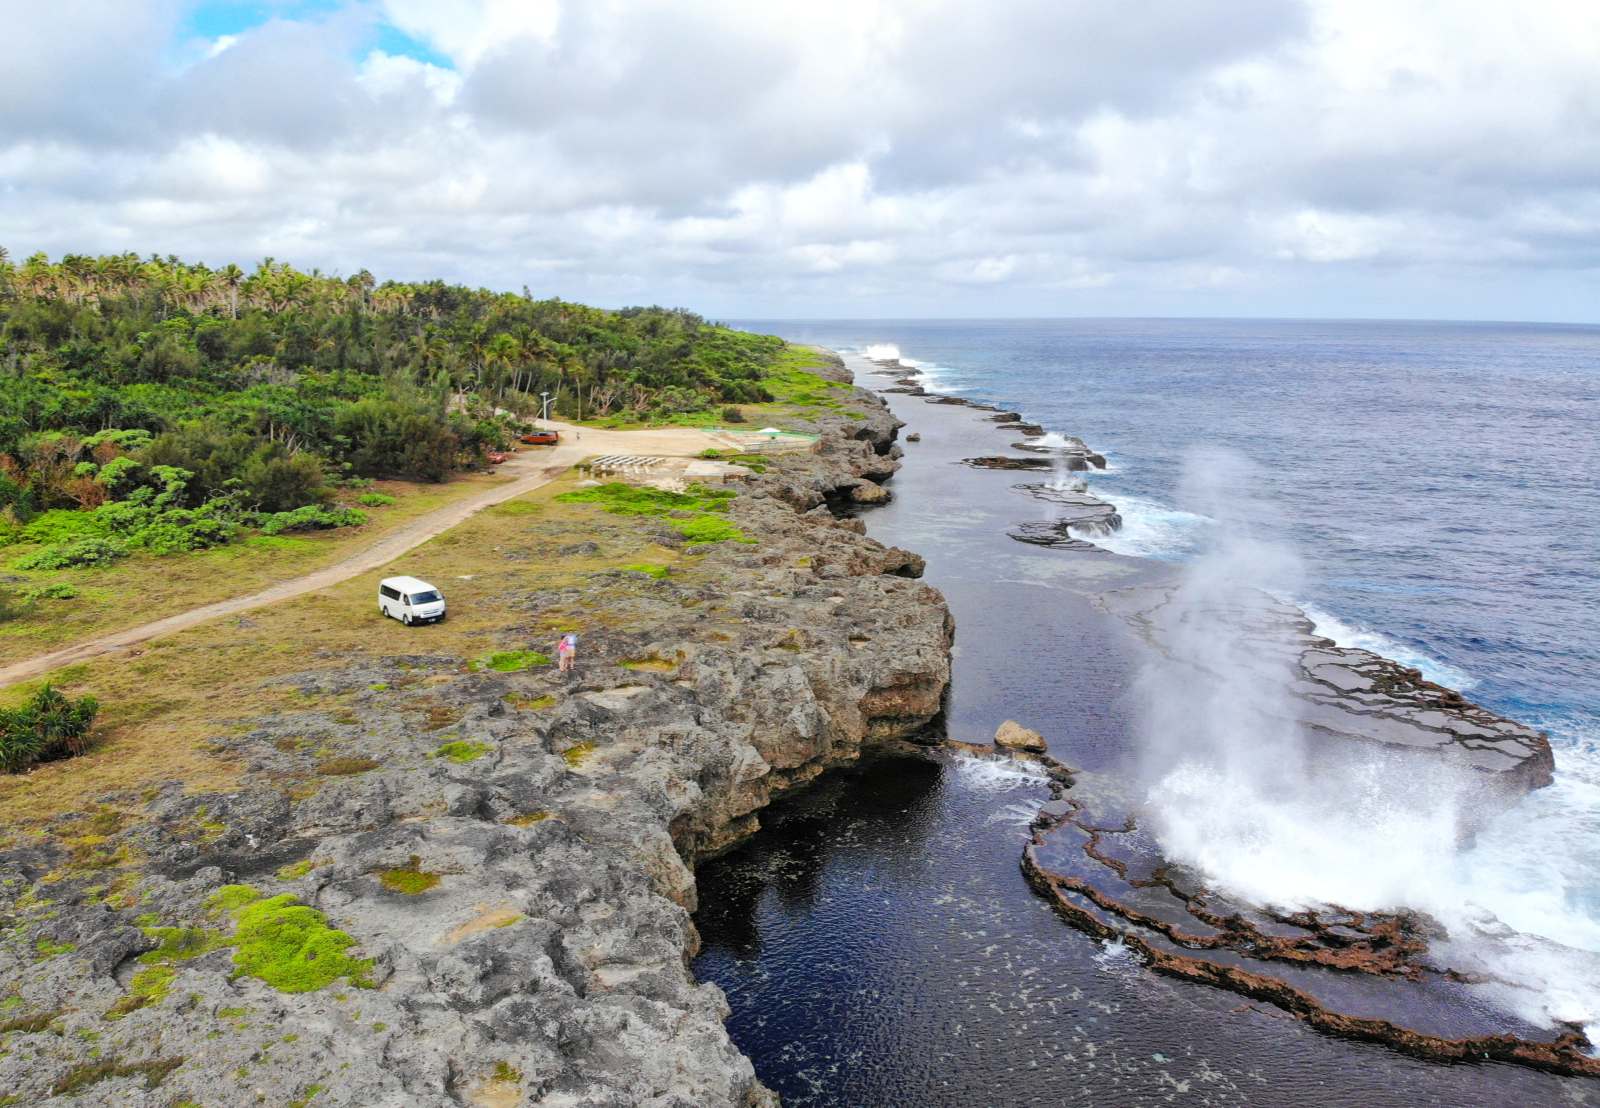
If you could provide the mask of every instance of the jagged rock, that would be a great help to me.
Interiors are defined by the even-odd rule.
[[[913,432],[906,436],[906,440],[908,443],[921,441],[921,433]]]
[[[976,468],[1008,470],[1049,470],[1053,468],[1053,462],[1049,459],[1037,457],[981,456],[962,460],[963,464]]]
[[[1042,425],[1036,423],[1013,421],[1005,421],[997,423],[998,429],[1019,433],[1025,436],[1032,437],[1043,435],[1045,431]]]
[[[989,420],[998,424],[1010,424],[1019,423],[1022,419],[1021,413],[1013,411],[1002,411],[988,417]]]
[[[1007,720],[1000,725],[994,736],[995,745],[1004,749],[1025,751],[1035,753],[1045,753],[1048,745],[1039,733],[1012,720]]]
[[[1010,538],[1027,544],[1076,551],[1097,551],[1101,549],[1093,543],[1074,534],[1070,522],[1063,520],[1050,521],[1030,521],[1016,524],[1007,533]]]
[[[890,498],[889,490],[871,480],[860,482],[850,487],[848,495],[852,503],[871,505],[886,503]]]
[[[1050,533],[1058,532],[1064,536],[1069,532],[1078,535],[1102,535],[1121,529],[1122,519],[1114,505],[1098,498],[1084,489],[1025,482],[1014,487],[1061,509],[1054,520],[1025,522],[1017,525],[1011,536],[1022,541],[1038,541],[1045,545],[1054,545],[1044,540]]]

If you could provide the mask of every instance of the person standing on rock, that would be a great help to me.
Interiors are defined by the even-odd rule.
[[[558,667],[560,672],[570,672],[574,668],[578,637],[574,632],[566,632],[556,641],[555,650],[558,660]]]

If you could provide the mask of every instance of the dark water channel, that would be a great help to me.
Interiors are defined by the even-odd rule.
[[[764,830],[737,851],[700,868],[698,925],[704,944],[695,972],[725,989],[732,1007],[729,1029],[764,1081],[790,1105],[1250,1104],[1255,1105],[1503,1105],[1600,1103],[1600,1089],[1511,1066],[1423,1063],[1381,1046],[1346,1042],[1315,1032],[1267,1004],[1153,975],[1123,951],[1066,927],[1027,887],[1017,866],[1029,819],[1047,792],[1042,780],[1010,766],[942,752],[930,760],[881,759],[829,779],[763,814]],[[1000,452],[1010,439],[969,411],[897,396],[889,399],[924,441],[911,445],[891,503],[866,515],[871,535],[925,555],[928,581],[945,592],[959,628],[949,733],[985,742],[1003,719],[1014,718],[1045,733],[1056,756],[1076,767],[1115,776],[1132,755],[1125,721],[1133,653],[1122,628],[1091,605],[1085,594],[1167,570],[1135,560],[1033,548],[1006,538],[1005,526],[1046,510],[1009,486],[1030,475],[967,469],[954,463],[963,456]],[[858,381],[885,384],[856,365]]]

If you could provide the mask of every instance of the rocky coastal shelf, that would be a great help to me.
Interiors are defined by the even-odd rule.
[[[663,575],[646,566],[607,569],[553,589],[514,587],[494,599],[505,615],[500,637],[536,643],[553,614],[578,613],[585,648],[578,673],[564,680],[547,668],[503,673],[452,654],[307,655],[303,670],[273,680],[305,706],[217,729],[212,747],[247,767],[234,790],[188,793],[180,780],[147,795],[118,795],[0,850],[1,979],[0,1090],[20,1103],[198,1103],[484,1105],[527,1103],[746,1106],[774,1103],[727,1035],[723,994],[692,978],[694,865],[754,832],[765,804],[870,750],[923,739],[943,708],[953,627],[941,594],[920,582],[921,558],[874,542],[838,510],[897,469],[896,422],[875,397],[840,393],[844,411],[818,422],[819,449],[777,459],[735,499],[726,518],[755,543],[723,542],[694,554],[692,571]],[[646,518],[596,515],[588,535],[555,537],[536,514],[525,532],[534,546],[504,558],[581,558],[651,527],[652,542],[682,544],[682,537]],[[283,975],[240,970],[250,920],[292,921],[312,946]]]

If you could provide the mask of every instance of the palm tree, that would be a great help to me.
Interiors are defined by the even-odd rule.
[[[234,263],[230,263],[217,271],[216,275],[227,295],[231,318],[238,319],[238,304],[239,288],[245,277],[243,270]]]

